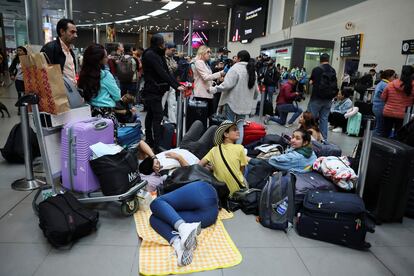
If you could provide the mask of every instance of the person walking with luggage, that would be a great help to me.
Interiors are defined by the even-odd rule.
[[[206,182],[198,181],[186,185],[169,193],[156,198],[150,205],[152,213],[150,220],[151,227],[165,239],[174,249],[177,256],[177,266],[186,266],[192,263],[193,258],[193,254],[197,246],[197,237],[201,232],[201,228],[206,228],[212,225],[216,222],[218,215],[218,196],[214,187]]]
[[[392,128],[396,132],[402,127],[406,109],[414,104],[414,82],[413,78],[414,74],[414,67],[409,65],[404,65],[401,74],[400,79],[397,79],[389,83],[382,93],[381,98],[385,103],[383,114],[383,137],[390,137],[392,133]]]
[[[163,37],[158,34],[151,37],[150,48],[144,51],[142,59],[144,74],[144,79],[145,83],[142,97],[143,97],[145,109],[148,111],[145,120],[145,130],[146,140],[149,145],[153,147],[154,151],[157,153],[161,151],[159,147],[162,137],[162,129],[161,122],[163,117],[162,100],[163,95],[172,87],[181,91],[185,88],[178,83],[169,73],[165,58],[165,46]]]
[[[213,83],[213,81],[218,79],[225,74],[223,70],[213,73],[208,63],[210,60],[211,53],[211,49],[203,45],[198,49],[194,64],[194,95],[196,100],[201,101],[207,102],[208,111],[207,114],[209,118],[212,115],[217,111],[213,109],[213,101],[214,95],[209,92],[209,90]]]
[[[278,170],[282,171],[307,172],[311,171],[313,164],[317,158],[315,154],[312,149],[311,138],[311,133],[303,129],[298,129],[293,132],[292,137],[290,141],[290,147],[285,153],[278,156],[273,156],[269,159],[268,163]]]
[[[331,126],[330,128],[333,132],[340,133],[346,130],[348,120],[345,116],[348,110],[350,110],[353,106],[352,100],[349,98],[352,96],[353,92],[352,88],[346,87],[340,91],[336,97],[333,101],[331,108],[331,112],[330,112],[328,120]]]
[[[76,58],[74,53],[72,49],[72,46],[77,37],[77,29],[73,20],[67,19],[60,19],[57,24],[56,31],[58,35],[57,39],[52,41],[48,43],[42,47],[41,52],[44,52],[47,56],[49,60],[50,64],[60,64],[63,75],[71,81],[76,85]]]
[[[310,79],[310,83],[313,86],[312,93],[308,106],[308,109],[319,122],[319,126],[324,139],[327,140],[328,136],[328,121],[332,100],[335,97],[338,90],[337,87],[337,81],[336,72],[332,66],[329,63],[330,56],[325,53],[320,56],[320,61],[321,65],[313,69],[311,75]]]
[[[115,132],[119,125],[114,110],[116,104],[121,98],[120,90],[116,83],[115,79],[109,71],[104,69],[108,61],[107,53],[103,46],[99,44],[92,44],[84,51],[83,65],[79,76],[78,87],[83,90],[83,97],[91,106],[93,117],[99,116],[111,119],[114,123]]]
[[[15,85],[18,97],[19,100],[24,93],[24,90],[25,92],[24,85],[23,75],[22,71],[19,57],[23,55],[27,55],[27,49],[22,46],[18,46],[16,50],[17,53],[11,64],[10,69],[9,67],[10,79],[13,81],[15,81]],[[19,109],[19,113],[20,115],[20,111]]]
[[[381,96],[384,90],[390,82],[392,82],[395,78],[395,71],[391,69],[386,69],[388,70],[384,70],[381,74],[381,80],[376,86],[373,98],[372,106],[372,110],[375,116],[375,125],[374,134],[378,136],[383,136],[383,112],[385,103],[384,102],[381,98]]]
[[[218,92],[222,92],[222,94],[218,106],[223,108],[223,112],[226,119],[234,122],[238,121],[238,127],[240,132],[240,136],[236,143],[240,144],[243,140],[243,135],[244,131],[243,126],[245,117],[252,113],[253,108],[255,108],[258,93],[257,76],[255,68],[255,60],[250,58],[250,53],[244,50],[238,52],[237,57],[238,62],[232,66],[225,76],[223,83],[218,86],[211,87],[209,91],[213,93]]]
[[[300,116],[303,111],[302,110],[295,101],[300,97],[300,93],[295,91],[297,84],[297,78],[292,74],[289,78],[288,82],[282,85],[276,103],[279,116],[272,116],[266,115],[265,122],[263,123],[268,124],[271,120],[283,126],[289,127],[292,126],[296,119]],[[290,119],[286,125],[286,123],[288,114],[294,111],[294,115]]]

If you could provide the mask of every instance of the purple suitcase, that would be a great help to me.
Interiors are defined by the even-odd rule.
[[[93,172],[89,164],[90,157],[92,156],[92,152],[89,146],[101,142],[106,144],[110,144],[114,143],[114,129],[112,120],[101,118],[93,118],[89,120],[80,122],[66,124],[62,130],[61,141],[61,157],[62,185],[66,188],[78,192],[91,192],[96,190],[100,187],[98,179]]]

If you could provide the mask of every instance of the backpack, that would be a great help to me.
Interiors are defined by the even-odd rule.
[[[268,178],[267,182],[261,193],[259,205],[259,222],[265,227],[273,229],[285,231],[288,226],[288,187],[288,183],[287,179],[282,177],[282,172],[276,172]]]
[[[54,247],[60,247],[71,243],[78,239],[87,235],[96,230],[99,214],[98,212],[88,209],[81,203],[70,193],[63,193],[49,198],[39,204],[39,226],[43,231],[44,235]]]
[[[0,150],[4,159],[10,163],[19,163],[24,164],[24,154],[22,136],[21,123],[17,123],[11,130],[6,142],[5,146]],[[31,148],[32,158],[40,156],[40,151],[36,135],[30,126],[29,128],[29,143]]]
[[[116,75],[118,78],[120,82],[131,82],[133,79],[134,72],[133,67],[133,58],[131,57],[125,58],[127,57],[122,57],[117,60],[115,60],[116,71]]]
[[[193,62],[189,63],[186,61],[180,61],[178,64],[178,66],[177,73],[179,77],[181,82],[194,82],[194,64]]]
[[[320,67],[323,71],[319,84],[318,89],[318,96],[323,99],[327,99],[331,100],[332,99],[336,96],[337,92],[337,80],[336,73],[333,68],[329,68],[329,70],[325,70],[324,67],[320,66]]]
[[[264,75],[264,84],[267,85],[276,85],[280,78],[280,73],[275,69],[277,68],[272,68],[271,70],[267,70]],[[275,76],[276,74],[276,78]]]

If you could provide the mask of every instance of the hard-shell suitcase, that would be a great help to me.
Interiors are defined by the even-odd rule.
[[[347,128],[347,134],[350,135],[358,136],[360,133],[362,119],[362,115],[359,111],[358,113],[348,119]]]
[[[363,199],[365,203],[367,210],[371,211],[377,223],[386,222],[402,222],[406,206],[409,189],[414,181],[414,148],[397,141],[380,137],[373,137],[372,140],[371,152],[369,158]]]
[[[357,194],[349,193],[344,193],[328,191],[313,191],[306,194],[301,212],[298,215],[296,226],[297,231],[299,235],[310,238],[333,243],[357,249],[365,249],[370,247],[370,244],[365,241],[367,231],[372,231],[366,217],[366,211],[363,200]]]
[[[247,122],[244,126],[244,133],[243,140],[242,144],[245,145],[251,144],[251,143],[259,140],[265,136],[266,136],[266,130],[264,126],[262,124],[254,122]]]
[[[203,123],[205,129],[207,126],[208,110],[208,106],[207,102],[201,101],[189,100],[188,103],[186,117],[186,129],[189,130],[194,121],[199,120]]]
[[[174,147],[175,147],[174,141],[175,131],[175,125],[171,123],[165,123],[162,125],[163,133],[162,138],[159,144],[160,147],[164,150],[168,150]]]
[[[68,189],[79,192],[89,192],[97,190],[100,187],[99,182],[92,170],[89,163],[92,153],[90,146],[99,142],[107,144],[114,144],[114,132],[113,121],[109,119],[99,118],[94,118],[90,120],[66,124],[62,130],[61,145],[61,157],[62,179],[62,185]]]

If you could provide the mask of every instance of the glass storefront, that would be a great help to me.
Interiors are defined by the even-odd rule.
[[[329,54],[331,58],[330,62],[331,64],[332,59],[332,55],[333,49],[326,48],[312,47],[307,47],[306,46],[305,51],[303,66],[309,72],[311,72],[313,68],[317,67],[320,63],[319,58],[321,54],[325,53]]]
[[[271,49],[263,50],[262,53],[267,55],[276,60],[276,63],[278,63],[282,66],[289,68],[290,68],[291,59],[292,47],[293,46],[286,46],[284,47],[280,47]]]

